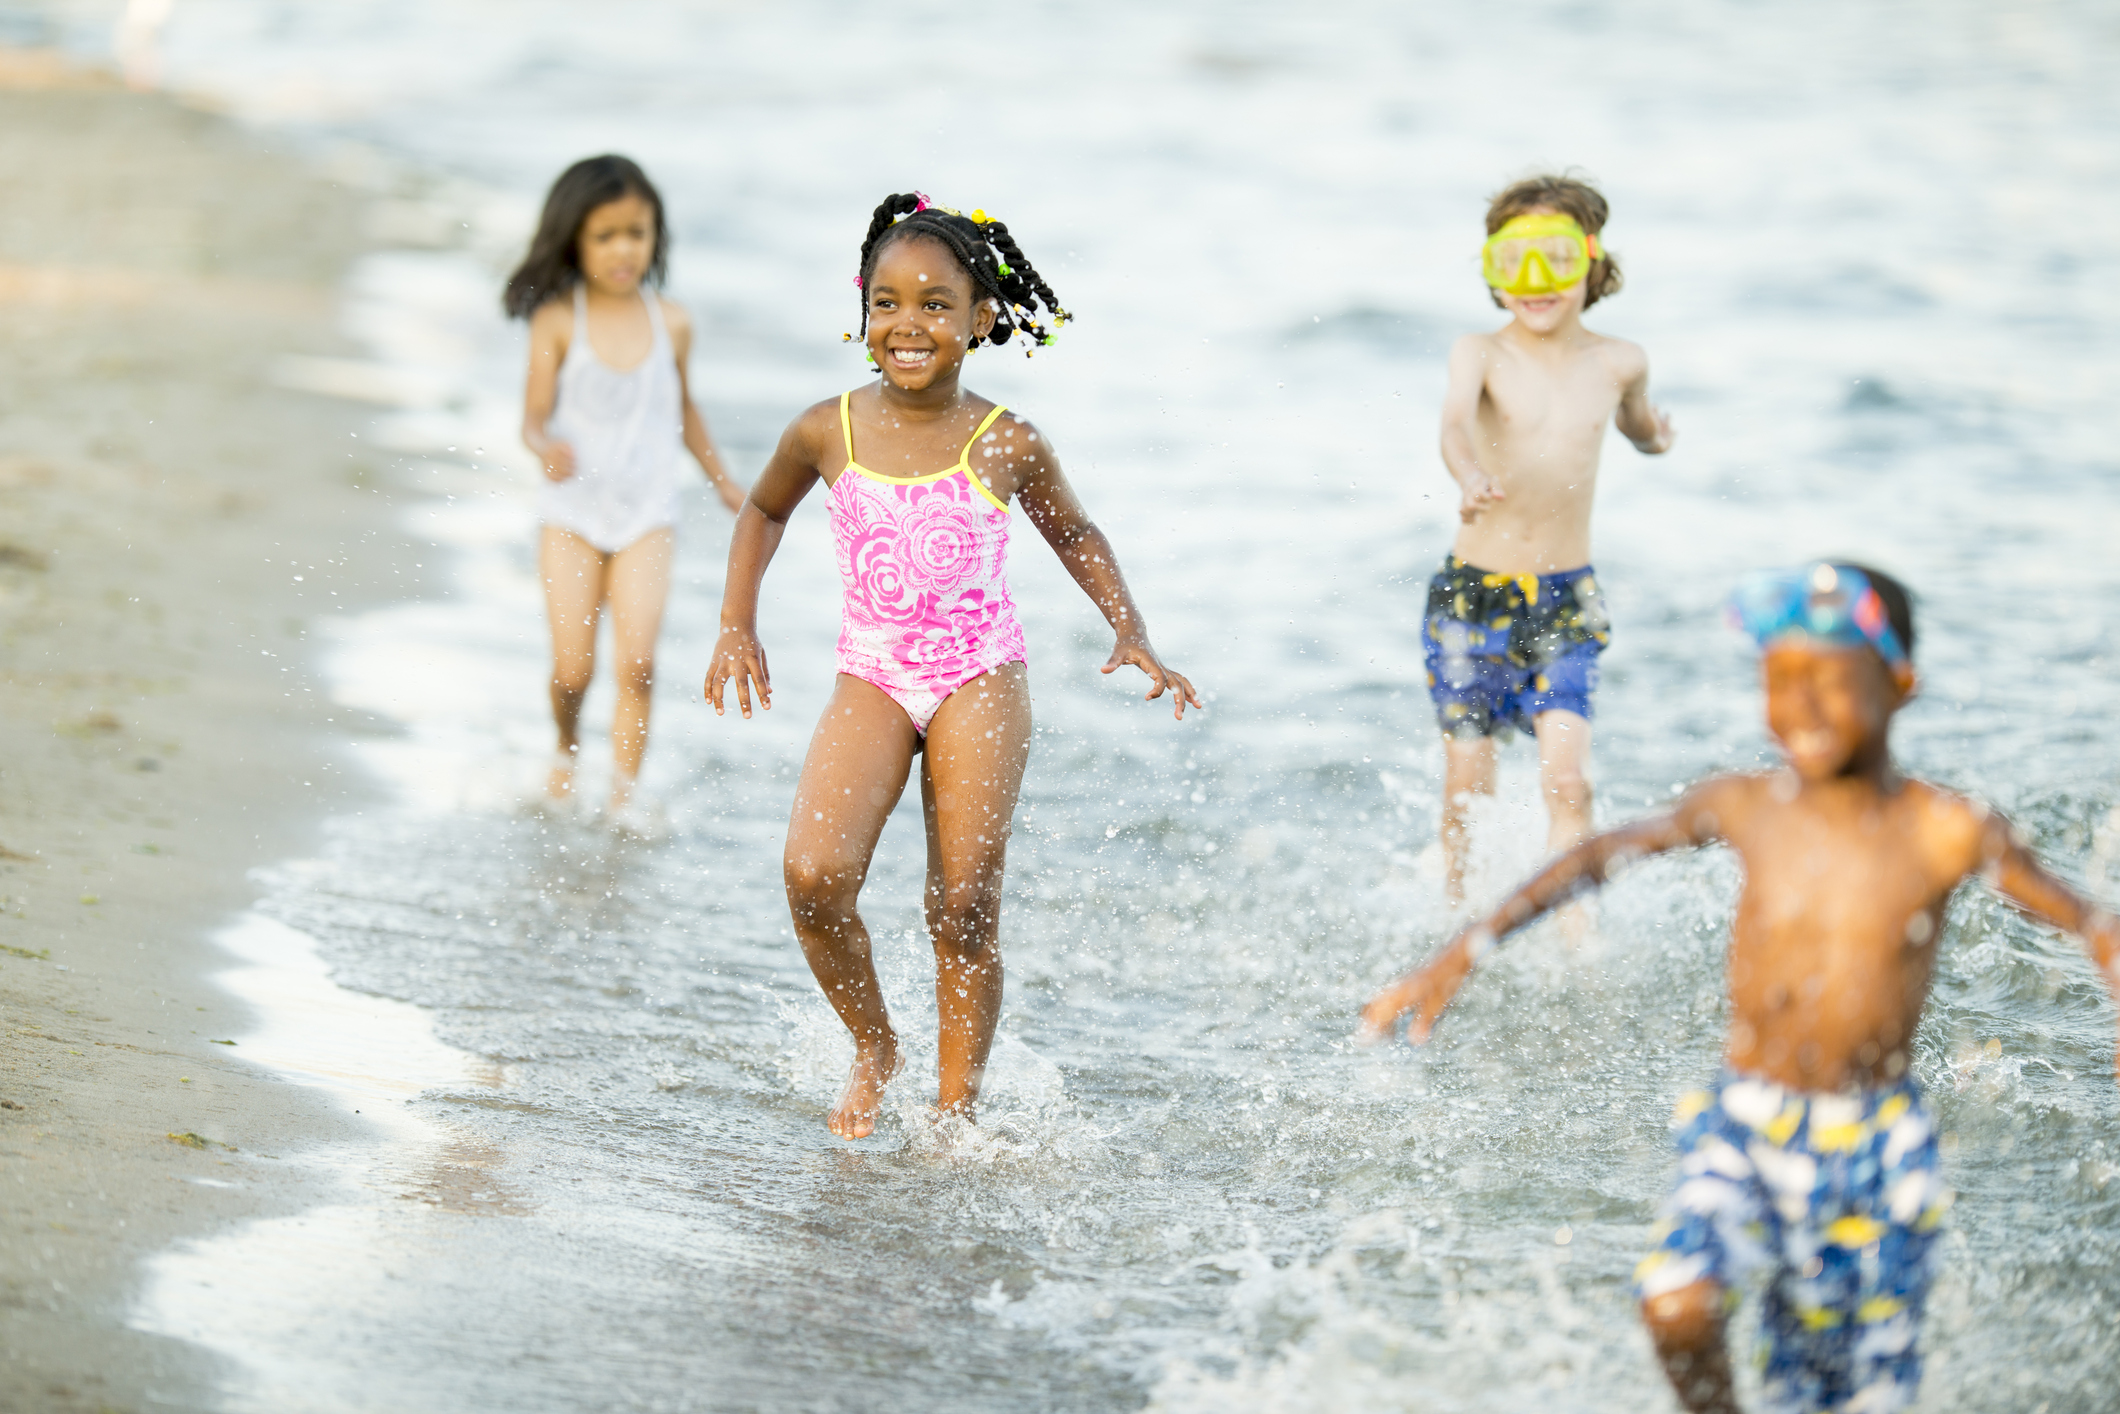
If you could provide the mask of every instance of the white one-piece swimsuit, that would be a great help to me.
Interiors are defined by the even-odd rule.
[[[677,524],[680,514],[682,438],[681,393],[674,352],[658,301],[648,290],[641,291],[652,328],[652,346],[645,359],[628,371],[613,370],[594,353],[589,336],[585,289],[577,283],[574,293],[574,330],[557,379],[556,408],[547,426],[551,436],[569,443],[575,454],[575,474],[560,482],[546,481],[537,505],[540,521],[572,532],[607,554],[621,551],[656,529]]]

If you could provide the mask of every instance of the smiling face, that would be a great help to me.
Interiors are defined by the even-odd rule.
[[[605,295],[627,295],[637,291],[654,259],[657,223],[655,206],[642,195],[630,193],[591,209],[579,228],[576,247],[580,269],[593,290]]]
[[[1497,291],[1497,297],[1508,311],[1531,332],[1542,335],[1553,333],[1572,320],[1580,320],[1586,306],[1587,285],[1579,282],[1556,293],[1533,296],[1517,296]]]
[[[974,339],[984,337],[994,326],[995,312],[991,299],[978,297],[973,280],[942,242],[918,235],[891,241],[876,256],[864,286],[869,307],[868,348],[886,383],[908,392],[923,391],[955,378]]]
[[[1870,648],[1827,645],[1801,639],[1787,639],[1768,645],[1761,661],[1769,725],[1791,767],[1804,781],[1822,781],[1873,767],[1885,758],[1889,721],[1912,693],[1914,681],[1911,667],[1891,668]]]

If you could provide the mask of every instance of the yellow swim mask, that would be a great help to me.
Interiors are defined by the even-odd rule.
[[[1534,296],[1558,293],[1584,281],[1592,261],[1602,254],[1597,236],[1585,234],[1575,219],[1558,213],[1515,216],[1488,240],[1483,249],[1483,273],[1488,286],[1515,296]]]

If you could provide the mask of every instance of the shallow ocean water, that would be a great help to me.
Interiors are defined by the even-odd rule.
[[[403,727],[350,749],[399,787],[395,806],[333,821],[323,852],[277,869],[262,914],[307,936],[342,987],[424,1007],[464,1068],[403,1107],[429,1137],[359,1171],[344,1204],[169,1253],[137,1319],[233,1355],[227,1408],[1489,1410],[1663,1407],[1625,1287],[1668,1177],[1668,1106],[1715,1066],[1733,865],[1713,853],[1653,864],[1608,892],[1581,947],[1535,932],[1500,955],[1423,1053],[1349,1045],[1354,1007],[1444,932],[1432,854],[1439,760],[1415,640],[1422,585],[1447,546],[1454,502],[1432,446],[1451,337],[1495,322],[1475,272],[1483,196],[1531,166],[1579,164],[1604,182],[1629,287],[1589,322],[1644,344],[1681,441],[1661,460],[1609,439],[1596,544],[1617,627],[1596,723],[1601,819],[1627,818],[1703,771],[1766,759],[1751,661],[1716,609],[1741,569],[1831,552],[1875,560],[1918,590],[1925,689],[1898,728],[1908,767],[1995,799],[2067,873],[2113,893],[2114,471],[2100,232],[2120,214],[2115,23],[2097,5],[1309,7],[711,5],[195,0],[169,25],[168,73],[364,182],[417,181],[378,218],[400,244],[355,272],[346,316],[377,368],[289,364],[292,383],[395,379],[370,436],[420,535],[457,567],[455,595],[331,624],[334,693]],[[763,626],[778,678],[771,715],[717,720],[696,701],[717,610],[727,522],[702,494],[689,499],[647,780],[670,802],[672,837],[645,845],[521,808],[547,746],[526,472],[512,446],[521,340],[494,312],[498,275],[560,165],[605,147],[637,155],[664,186],[677,232],[672,286],[700,323],[694,393],[747,479],[796,410],[855,383],[853,255],[873,202],[908,186],[1004,216],[1080,320],[1035,360],[981,353],[969,382],[1037,420],[1116,543],[1164,654],[1214,697],[1183,725],[1096,669],[1110,640],[1024,522],[1014,560],[1040,726],[1010,860],[1007,1011],[979,1131],[929,1129],[933,1029],[915,811],[893,820],[864,900],[913,1060],[877,1139],[843,1145],[821,1125],[850,1049],[793,947],[777,867],[790,785],[828,682],[838,606],[821,505],[804,507],[769,578]],[[2096,1410],[2120,1343],[2120,1131],[2111,1006],[2080,953],[1971,889],[1955,906],[1917,1066],[1943,1119],[1959,1201],[1928,1327],[1925,1410]],[[1497,889],[1538,860],[1529,750],[1516,747],[1482,841],[1481,885]],[[67,10],[85,46],[106,6]]]

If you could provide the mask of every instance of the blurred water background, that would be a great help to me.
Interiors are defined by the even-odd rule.
[[[408,527],[455,567],[454,596],[334,623],[334,691],[403,725],[353,749],[398,786],[395,805],[332,821],[326,849],[276,871],[263,913],[309,937],[342,986],[420,1005],[481,1075],[411,1103],[477,1177],[449,1204],[396,1203],[382,1178],[298,1222],[256,1225],[166,1257],[138,1319],[235,1356],[228,1408],[1637,1411],[1665,1400],[1625,1288],[1668,1177],[1668,1106],[1715,1065],[1733,866],[1712,853],[1644,867],[1607,895],[1582,947],[1537,933],[1501,956],[1426,1052],[1351,1048],[1352,1008],[1444,929],[1432,848],[1440,760],[1415,639],[1423,584],[1448,545],[1455,499],[1432,447],[1449,341],[1498,322],[1476,274],[1484,197],[1528,169],[1576,165],[1603,183],[1628,287],[1588,322],[1646,345],[1679,446],[1653,460],[1610,438],[1595,543],[1617,626],[1596,721],[1600,818],[1630,817],[1701,772],[1767,759],[1751,661],[1716,609],[1740,569],[1826,553],[1869,557],[1919,591],[1924,692],[1898,730],[1909,767],[1995,799],[2067,873],[2104,887],[2114,787],[2115,440],[2106,222],[2120,223],[2120,19],[2099,3],[1291,5],[660,3],[655,0],[179,0],[161,35],[162,75],[376,192],[376,254],[351,279],[346,318],[368,361],[287,361],[284,380],[378,405],[363,457],[409,500]],[[830,678],[838,595],[821,505],[804,506],[770,575],[762,620],[780,695],[767,718],[715,720],[697,700],[719,600],[727,521],[702,493],[690,496],[646,780],[672,803],[674,835],[653,846],[541,820],[519,805],[549,745],[527,461],[515,444],[522,335],[497,315],[497,283],[561,165],[615,148],[660,181],[675,225],[671,289],[698,321],[694,392],[746,480],[799,407],[862,381],[851,274],[871,206],[912,187],[1006,219],[1080,321],[1039,358],[981,352],[968,381],[1040,422],[1119,549],[1162,651],[1214,696],[1183,726],[1096,671],[1109,637],[1023,521],[1015,570],[1040,724],[1011,862],[1004,932],[1010,995],[980,1136],[936,1138],[917,1117],[933,1063],[917,810],[892,821],[864,901],[915,1059],[876,1140],[842,1145],[822,1125],[850,1049],[793,946],[777,862],[792,778]],[[1959,1200],[1928,1328],[1925,1410],[2096,1410],[2120,1343],[2120,1133],[2110,1008],[2081,954],[1971,891],[1955,906],[1917,1066],[1941,1113]],[[1517,746],[1483,836],[1480,887],[1490,893],[1538,859],[1530,751]],[[74,48],[108,53],[112,4],[44,8]],[[326,614],[330,566],[304,570]]]

